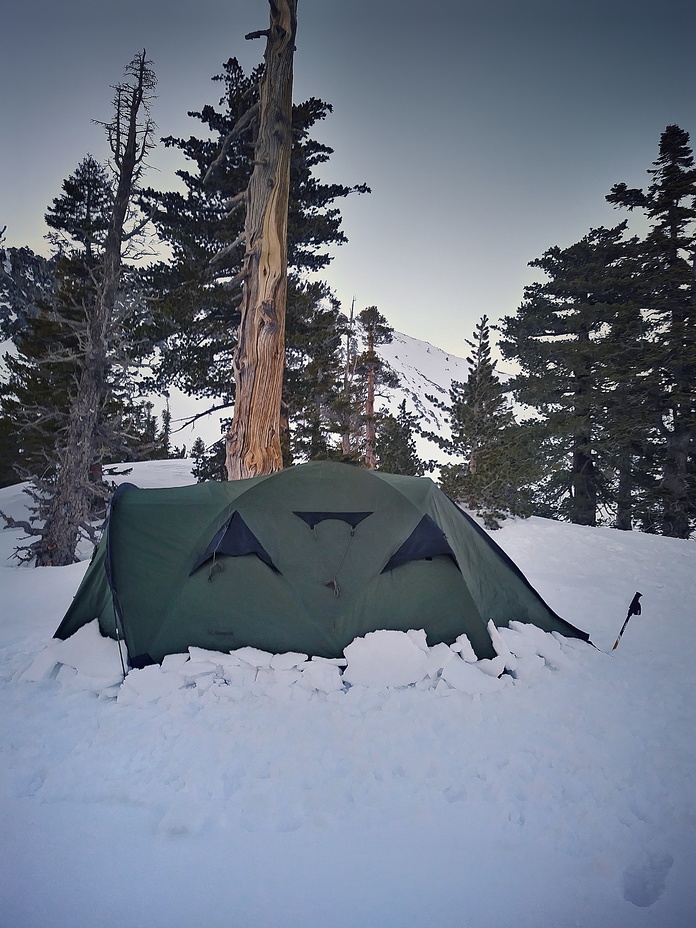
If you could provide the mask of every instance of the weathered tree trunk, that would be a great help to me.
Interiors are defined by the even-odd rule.
[[[376,434],[375,411],[375,377],[377,361],[375,354],[373,330],[368,329],[368,347],[366,368],[367,376],[367,389],[365,411],[365,464],[368,469],[376,470]]]
[[[285,316],[287,281],[287,223],[290,173],[293,63],[297,0],[270,0],[270,30],[248,36],[266,35],[265,68],[260,90],[259,130],[255,148],[254,169],[248,186],[245,228],[246,253],[242,272],[243,290],[237,348],[234,361],[236,391],[234,417],[226,437],[226,466],[229,480],[271,473],[283,469],[280,420],[285,351]]]
[[[676,421],[667,437],[664,452],[663,474],[659,489],[664,501],[661,516],[661,531],[663,535],[685,539],[689,538],[691,533],[691,522],[689,516],[689,493],[688,470],[689,452],[692,442],[691,429]]]
[[[97,457],[95,438],[106,395],[106,355],[97,344],[93,350],[89,350],[77,394],[70,411],[66,445],[61,457],[54,494],[50,502],[40,542],[36,545],[36,566],[63,566],[74,562],[81,528],[88,520],[94,495],[94,485],[89,473]]]
[[[632,457],[630,449],[626,448],[621,453],[618,465],[618,486],[617,491],[615,528],[624,531],[631,531],[633,526],[633,476]]]
[[[575,373],[575,391],[573,415],[574,419],[571,480],[572,492],[570,521],[575,524],[595,526],[597,509],[597,474],[594,461],[593,444],[591,384],[591,376],[586,361],[583,357],[583,348],[589,341],[589,334],[582,329],[578,336],[578,354],[580,363]]]
[[[588,434],[576,432],[573,438],[572,467],[571,481],[572,493],[570,520],[573,524],[596,526],[597,495],[596,480],[596,473]]]
[[[121,277],[124,228],[138,168],[148,148],[149,125],[139,139],[139,116],[146,92],[155,80],[143,53],[129,66],[135,77],[134,85],[119,85],[116,90],[114,123],[108,124],[118,179],[111,220],[107,234],[96,293],[92,304],[86,307],[87,318],[84,359],[76,396],[69,413],[66,445],[62,453],[54,493],[49,505],[41,540],[36,547],[36,566],[62,566],[74,562],[81,527],[88,521],[95,490],[90,473],[101,461],[98,439],[98,430],[101,414],[108,395],[109,356],[114,337],[113,320]]]

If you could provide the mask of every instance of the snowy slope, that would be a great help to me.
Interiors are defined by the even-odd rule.
[[[427,343],[397,332],[390,344],[379,347],[379,353],[401,379],[399,387],[385,395],[376,397],[377,410],[387,410],[395,414],[400,403],[405,399],[408,411],[416,416],[424,429],[447,435],[448,431],[443,414],[427,397],[432,396],[443,402],[448,402],[450,385],[453,380],[465,381],[468,375],[468,365],[466,361]],[[173,386],[170,390],[170,407],[173,419],[173,444],[190,448],[198,436],[208,445],[213,444],[221,435],[220,419],[229,419],[233,413],[231,409],[209,414],[189,424],[190,419],[215,404],[214,400],[189,397]],[[442,460],[442,454],[437,445],[420,438],[417,449],[423,458]],[[15,351],[11,342],[0,342],[0,380],[7,376],[7,371],[2,359],[6,351]],[[160,396],[151,396],[157,415],[161,414],[164,405]]]
[[[408,411],[416,416],[424,429],[445,435],[449,433],[443,414],[427,397],[432,396],[443,402],[448,402],[450,385],[453,380],[463,381],[467,379],[469,367],[466,361],[430,344],[395,331],[392,343],[378,347],[379,354],[387,362],[400,378],[399,388],[376,398],[377,410],[387,410],[395,414],[400,403],[405,399]],[[189,449],[198,435],[209,445],[219,439],[221,413],[213,413],[174,433],[174,444],[185,444]],[[176,429],[186,419],[205,409],[207,403],[186,396],[176,389],[171,389],[170,404]],[[419,439],[418,450],[422,458],[442,460],[442,454],[434,443]],[[229,419],[232,410],[226,410],[221,417]]]
[[[269,671],[193,673],[183,688],[154,667],[149,684],[128,686],[128,698],[98,697],[84,666],[104,666],[95,640],[70,659],[84,670],[42,679],[36,668],[86,566],[30,570],[7,562],[15,532],[0,535],[0,791],[4,853],[0,867],[0,925],[4,928],[181,928],[204,924],[208,928],[425,928],[545,928],[686,928],[696,922],[693,864],[696,854],[696,707],[693,690],[696,545],[689,542],[533,520],[507,522],[495,536],[554,608],[590,633],[601,651],[576,641],[522,640],[517,650],[537,659],[494,691],[473,695],[448,685],[305,687]],[[143,486],[182,484],[190,480],[185,461],[138,464],[127,478]],[[635,589],[643,593],[644,614],[632,620],[618,650],[608,653]],[[20,514],[24,502],[17,488],[0,489],[0,508]]]
[[[379,347],[380,356],[398,373],[401,383],[384,404],[394,413],[402,400],[406,400],[408,410],[416,414],[424,428],[436,431],[444,427],[443,414],[426,397],[431,396],[442,402],[448,402],[451,381],[466,381],[470,367],[466,361],[430,344],[400,333],[395,332],[391,343]]]

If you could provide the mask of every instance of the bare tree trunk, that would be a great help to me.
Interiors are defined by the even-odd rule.
[[[344,406],[342,419],[341,448],[344,457],[349,458],[352,453],[352,448],[351,395],[352,385],[356,364],[355,353],[353,349],[354,327],[354,318],[355,298],[352,299],[348,327],[345,338],[345,360],[343,374],[343,400]]]
[[[105,395],[105,362],[98,349],[87,359],[76,397],[70,409],[66,446],[61,456],[54,494],[49,503],[44,527],[40,540],[36,545],[36,566],[63,566],[74,562],[81,528],[88,520],[93,493],[90,483],[90,469],[95,460],[94,440]]]
[[[374,337],[372,329],[368,329],[368,346],[366,367],[367,371],[367,389],[365,409],[365,464],[368,469],[376,470],[376,435],[375,412],[375,371],[377,362],[375,356]]]
[[[615,528],[624,531],[631,531],[633,520],[633,476],[632,457],[630,448],[626,447],[620,453],[618,465],[618,484],[617,491]]]
[[[121,276],[124,229],[130,201],[141,165],[149,147],[153,124],[146,118],[144,129],[139,123],[139,115],[144,103],[147,110],[147,93],[154,85],[154,76],[143,53],[129,65],[128,72],[135,78],[131,84],[121,84],[116,87],[114,120],[107,124],[118,179],[110,225],[107,233],[95,300],[85,308],[87,316],[84,359],[76,396],[69,413],[66,445],[62,453],[54,492],[49,504],[41,540],[36,546],[36,566],[61,566],[74,562],[81,527],[87,523],[95,490],[90,471],[101,462],[98,440],[100,418],[108,393],[109,357],[114,338],[114,316]]]
[[[281,430],[280,420],[285,351],[285,317],[287,282],[287,226],[292,134],[292,82],[297,0],[270,0],[270,30],[248,36],[266,35],[265,68],[260,90],[259,130],[255,150],[254,169],[248,186],[245,228],[246,253],[242,272],[243,288],[238,344],[234,361],[236,392],[234,417],[226,437],[226,466],[229,480],[271,473],[282,469]]]
[[[575,372],[575,382],[573,412],[573,429],[572,448],[570,521],[575,524],[595,526],[597,510],[597,473],[594,462],[591,387],[591,376],[585,356],[585,346],[589,341],[589,334],[583,328],[578,335],[578,366]]]

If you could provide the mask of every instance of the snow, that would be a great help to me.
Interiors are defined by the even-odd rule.
[[[65,643],[51,639],[87,565],[32,570],[7,560],[19,533],[0,533],[0,793],[4,853],[0,871],[1,928],[243,927],[248,928],[424,928],[487,928],[505,925],[514,928],[683,928],[696,922],[696,790],[696,702],[693,691],[696,546],[691,542],[530,519],[509,522],[494,536],[557,612],[589,632],[597,648],[514,622],[493,636],[498,657],[487,664],[476,659],[467,640],[429,648],[421,631],[371,633],[348,647],[345,661],[310,660],[303,654],[272,655],[250,648],[227,654],[197,648],[121,677],[118,647],[89,624]],[[188,462],[137,464],[125,478],[144,487],[191,482]],[[635,590],[643,592],[643,615],[632,617],[618,650],[610,651]],[[20,518],[25,504],[19,487],[0,490],[0,508]]]

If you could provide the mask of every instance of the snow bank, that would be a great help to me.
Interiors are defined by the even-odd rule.
[[[465,634],[452,645],[438,644],[429,648],[424,630],[378,630],[356,639],[345,648],[345,660],[310,659],[305,653],[272,654],[249,646],[225,653],[190,646],[187,653],[167,655],[162,663],[129,671],[124,680],[122,666],[128,664],[124,646],[100,634],[97,619],[64,641],[52,639],[19,676],[19,681],[33,683],[54,678],[67,689],[86,690],[124,705],[151,704],[185,689],[199,695],[214,688],[217,698],[240,699],[251,693],[256,696],[291,696],[299,690],[320,694],[344,692],[355,686],[375,689],[412,687],[441,691],[456,690],[474,697],[495,692],[548,666],[557,669],[563,664],[561,641],[533,626],[516,623],[500,632],[491,623],[489,628],[498,657],[478,661]]]
[[[87,565],[27,570],[0,558],[0,812],[5,866],[0,866],[0,924],[28,928],[684,928],[696,923],[696,699],[691,685],[696,652],[693,619],[696,544],[640,534],[566,525],[535,518],[508,521],[495,537],[557,613],[592,634],[592,640],[609,653],[635,590],[643,593],[643,616],[633,618],[617,652],[604,654],[581,641],[546,635],[530,625],[491,630],[498,657],[478,662],[467,639],[431,647],[415,629],[406,638],[377,634],[354,643],[343,660],[309,660],[304,654],[270,655],[250,648],[227,654],[195,648],[122,678],[118,647],[90,625],[66,643],[50,640]],[[129,478],[146,486],[190,481],[184,461],[141,464]],[[17,488],[0,489],[0,507],[23,517]],[[0,533],[0,550],[10,553],[14,532]]]

